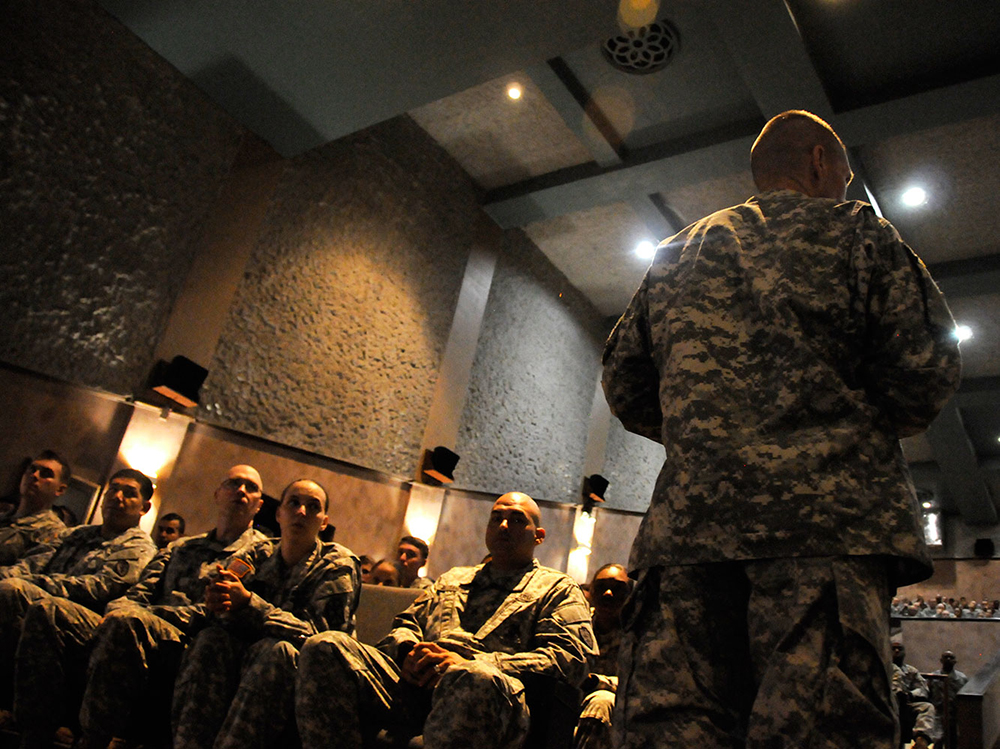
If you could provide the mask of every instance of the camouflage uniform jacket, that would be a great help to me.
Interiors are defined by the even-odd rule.
[[[960,363],[952,316],[926,268],[889,223],[877,217],[869,204],[806,197],[791,190],[772,191],[702,219],[663,243],[636,294],[608,340],[604,355],[604,388],[610,408],[627,429],[664,444],[665,461],[631,553],[630,568],[800,556],[883,555],[894,558],[893,583],[899,585],[925,578],[931,570],[912,487],[898,439],[924,430],[958,387]]]
[[[594,631],[600,651],[592,666],[592,671],[587,680],[586,687],[588,691],[602,689],[613,692],[617,692],[618,679],[617,675],[618,665],[618,658],[621,642],[622,628],[615,628],[606,632],[602,632],[595,627]]]
[[[588,674],[590,662],[597,654],[589,609],[580,587],[564,573],[540,565],[535,559],[532,565],[514,575],[503,576],[496,573],[489,564],[454,568],[446,572],[407,609],[395,618],[392,630],[377,647],[399,663],[401,646],[423,641],[434,642],[465,657],[492,663],[502,672],[517,678],[532,674],[553,677],[575,688]],[[485,613],[470,618],[478,619],[474,624],[467,615],[474,610]]]
[[[893,663],[892,688],[894,692],[900,692],[908,694],[911,698],[919,700],[928,700],[930,695],[928,683],[921,673],[914,666],[904,663],[902,667]]]
[[[221,617],[223,625],[239,636],[254,640],[265,637],[288,641],[299,648],[310,635],[329,630],[340,630],[353,635],[355,628],[355,613],[361,594],[360,561],[348,548],[336,543],[316,541],[315,549],[305,558],[289,569],[281,556],[279,544],[270,539],[256,545],[248,555],[258,570],[246,587],[251,593],[250,605],[234,614]]]
[[[58,547],[46,546],[37,547],[17,564],[0,571],[0,577],[18,577],[38,586],[54,596],[66,598],[100,613],[108,601],[121,595],[137,581],[143,568],[155,554],[156,548],[148,534],[139,527],[133,527],[110,539],[103,538],[100,525],[89,525],[76,528],[64,535]]]
[[[0,516],[0,565],[8,565],[16,563],[28,552],[39,545],[53,544],[62,533],[66,532],[67,528],[57,514],[51,509],[44,510],[19,518],[14,518],[14,512]]]
[[[108,611],[135,605],[147,607],[185,633],[189,633],[203,623],[207,613],[202,602],[209,576],[221,562],[223,566],[229,557],[246,552],[254,545],[264,540],[264,536],[253,528],[249,528],[227,546],[217,539],[215,529],[204,534],[177,540],[159,552],[143,570],[138,582],[130,588],[125,596],[109,603]]]

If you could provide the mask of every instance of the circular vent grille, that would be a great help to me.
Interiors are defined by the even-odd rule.
[[[655,72],[666,66],[679,50],[679,33],[668,21],[659,20],[647,25],[608,39],[602,46],[602,52],[611,65],[624,72],[634,74],[647,74]]]

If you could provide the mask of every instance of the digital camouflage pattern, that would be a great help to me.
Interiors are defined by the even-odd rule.
[[[296,695],[296,715],[304,749],[328,746],[330,736],[336,736],[343,747],[360,747],[367,735],[385,726],[404,736],[422,732],[427,747],[475,746],[480,749],[518,746],[529,729],[523,678],[544,675],[573,688],[582,681],[596,652],[588,606],[578,585],[565,574],[533,563],[512,574],[499,574],[489,565],[455,568],[445,573],[405,611],[395,618],[393,629],[375,649],[334,631],[309,638],[301,654]],[[413,644],[422,641],[433,642],[470,660],[447,669],[433,691],[420,689],[401,681],[398,663]],[[345,687],[331,689],[331,683]]]
[[[490,564],[454,568],[445,573],[407,609],[395,618],[392,630],[377,647],[396,661],[403,643],[410,645],[421,641],[434,642],[465,657],[492,663],[501,671],[515,677],[526,674],[548,676],[577,687],[589,671],[589,663],[597,652],[588,605],[579,586],[567,574],[542,566],[534,559],[532,565],[511,575],[498,574]]]
[[[0,516],[0,566],[10,565],[19,561],[27,552],[40,545],[46,544],[53,545],[61,535],[69,530],[56,513],[50,509],[45,509],[20,518],[15,518],[16,509]]]
[[[204,623],[205,612],[202,600],[210,577],[218,565],[224,566],[231,557],[245,555],[266,539],[257,529],[249,528],[232,542],[225,544],[217,538],[215,528],[207,533],[181,539],[160,550],[142,572],[139,581],[131,587],[123,598],[110,602],[108,612],[137,605],[146,607],[185,633]]]
[[[617,749],[652,749],[663,746],[666,735],[677,749],[730,749],[736,745],[756,749],[857,747],[861,749],[896,748],[895,702],[890,691],[888,620],[885,609],[888,592],[887,571],[879,559],[863,558],[798,558],[656,568],[643,572],[623,613],[624,627],[613,728]]]
[[[574,749],[610,749],[612,742],[610,729],[618,684],[617,669],[622,632],[618,627],[605,632],[595,627],[595,635],[598,643],[599,653],[592,666],[592,671],[583,684],[583,696],[577,725],[574,735]]]
[[[83,684],[90,649],[102,619],[67,600],[59,598],[40,602],[30,609],[25,619],[18,656],[14,698],[15,715],[21,725],[49,734],[58,726],[75,722],[80,695],[72,692],[71,685]],[[202,599],[209,572],[232,554],[243,551],[265,538],[250,528],[230,545],[224,545],[215,539],[215,532],[183,539],[156,554],[141,572],[138,582],[130,588],[125,596],[108,603],[109,612],[133,606],[156,606],[162,617],[186,629],[203,617],[203,605],[191,603]],[[54,704],[73,715],[69,721],[48,707]],[[171,641],[179,641],[171,627]]]
[[[240,747],[276,747],[294,715],[294,687],[299,648],[312,633],[333,629],[352,634],[360,591],[360,562],[350,550],[336,543],[317,542],[311,554],[290,569],[280,555],[280,545],[269,541],[259,544],[250,555],[260,568],[248,587],[252,594],[248,607],[234,614],[213,618],[214,625],[200,632],[184,657],[175,687],[173,709],[174,749]]]
[[[811,198],[789,190],[775,190],[702,219],[661,244],[641,286],[609,338],[604,355],[603,383],[609,406],[627,429],[664,444],[665,460],[629,559],[631,571],[657,566],[799,556],[885,555],[896,559],[893,582],[898,586],[925,578],[931,570],[911,484],[897,439],[923,431],[958,387],[960,367],[954,321],[927,269],[891,226],[864,203]]]
[[[143,568],[157,551],[148,533],[137,527],[131,528],[112,538],[106,540],[101,534],[103,528],[97,524],[77,528],[64,535],[57,546],[46,545],[37,547],[15,565],[0,569],[0,578],[16,577],[26,581],[54,596],[67,598],[99,613],[110,600],[122,594],[137,581]]]
[[[945,707],[945,702],[947,698],[947,716],[950,739],[949,747],[957,747],[957,694],[968,681],[968,676],[954,668],[949,674],[939,669],[934,674],[946,676],[946,679],[934,679],[929,682],[931,701],[935,708],[936,715],[934,736],[939,737],[944,735]]]
[[[937,711],[932,703],[928,701],[929,693],[927,682],[917,669],[905,663],[903,667],[892,664],[893,673],[892,678],[892,689],[894,694],[901,694],[906,704],[902,716],[902,720],[912,720],[912,731],[914,735],[921,734],[930,741],[939,740]]]

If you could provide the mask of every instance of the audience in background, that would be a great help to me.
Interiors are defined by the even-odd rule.
[[[153,535],[154,542],[159,550],[163,549],[169,544],[181,538],[184,534],[186,525],[185,520],[181,515],[175,512],[171,512],[163,515],[159,518]]]
[[[915,595],[912,599],[898,596],[892,598],[890,606],[890,616],[900,618],[930,618],[993,619],[1000,618],[1000,600],[989,601],[985,599],[979,602],[961,597],[957,601],[953,598],[944,599],[943,595],[937,595],[933,603],[928,604],[922,595]]]
[[[68,462],[54,451],[45,450],[26,465],[20,478],[18,503],[14,508],[0,514],[0,566],[13,565],[28,552],[41,544],[53,543],[68,527],[53,509],[54,501],[64,493],[71,477],[71,470]]]
[[[369,578],[366,582],[374,585],[396,587],[400,587],[400,583],[399,570],[395,563],[387,559],[383,559],[375,563],[370,571]]]

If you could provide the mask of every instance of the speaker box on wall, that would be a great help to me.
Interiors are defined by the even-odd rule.
[[[975,540],[973,550],[975,556],[979,558],[993,558],[995,551],[995,542],[990,538],[980,538]]]

